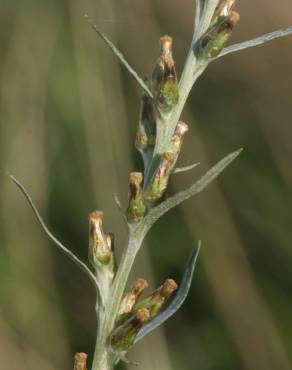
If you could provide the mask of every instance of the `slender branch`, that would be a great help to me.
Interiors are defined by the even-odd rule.
[[[140,248],[147,233],[153,224],[163,215],[168,211],[181,203],[185,200],[200,192],[216,178],[240,153],[242,149],[230,154],[224,158],[209,170],[204,176],[188,189],[180,192],[171,197],[156,207],[152,209],[146,217],[137,224],[130,225],[129,230],[129,239],[123,255],[115,278],[108,310],[108,314],[104,322],[104,326],[101,328],[102,336],[99,341],[100,348],[104,347],[107,338],[113,328],[127,280],[134,262],[136,256]]]
[[[96,279],[95,276],[84,262],[83,262],[72,252],[59,241],[49,230],[42,218],[40,214],[28,192],[18,179],[17,180],[14,176],[10,175],[11,180],[16,184],[25,197],[34,213],[39,223],[47,236],[52,240],[54,244],[58,246],[66,256],[70,258],[83,272],[85,272],[94,285],[96,289],[98,296],[102,299],[100,293],[100,289],[99,284]]]
[[[287,27],[289,28],[285,28],[272,32],[266,34],[255,38],[250,40],[235,44],[225,48],[222,51],[215,59],[221,58],[222,57],[228,54],[240,51],[245,49],[254,47],[271,41],[278,38],[290,35],[292,34],[292,27]]]
[[[96,344],[94,359],[92,367],[92,370],[104,370],[105,364],[109,362],[107,359],[109,355],[106,347],[107,340],[113,328],[120,304],[131,269],[138,251],[142,243],[143,239],[135,234],[139,224],[135,226],[129,225],[129,238],[124,250],[114,281],[111,293],[111,297],[109,303],[106,308],[106,316],[104,320],[99,323],[100,327],[99,334]]]
[[[166,213],[173,208],[180,204],[184,201],[199,193],[203,190],[230,164],[239,156],[243,149],[242,148],[228,155],[220,161],[214,166],[204,175],[196,182],[190,187],[168,198],[163,202],[159,205],[151,210],[143,220],[140,227],[144,229],[141,233],[144,237],[148,231],[157,220]]]

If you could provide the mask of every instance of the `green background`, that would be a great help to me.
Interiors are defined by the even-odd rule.
[[[158,54],[158,40],[162,34],[174,36],[174,53],[179,75],[193,34],[194,0],[118,0],[2,0],[0,15],[0,105],[0,368],[12,370],[68,370],[73,368],[72,355],[79,350],[87,352],[91,363],[96,330],[94,290],[84,275],[49,242],[40,229],[23,197],[9,179],[7,174],[12,173],[25,184],[49,226],[59,238],[83,259],[87,259],[88,231],[87,214],[96,209],[104,210],[106,230],[116,233],[116,251],[119,259],[126,236],[125,223],[114,203],[115,193],[126,207],[128,172],[142,169],[142,162],[133,145],[139,112],[140,89],[82,17],[87,12],[102,30],[117,44],[140,75],[150,75]],[[180,281],[184,265],[193,246],[201,239],[203,245],[189,297],[180,311],[160,329],[138,344],[128,356],[146,370],[287,370],[292,368],[292,228],[291,223],[292,195],[291,188],[292,130],[291,126],[292,96],[291,52],[292,38],[288,37],[257,48],[226,57],[212,64],[195,85],[182,116],[190,127],[180,158],[181,166],[197,161],[202,165],[191,172],[173,176],[169,193],[185,188],[226,154],[242,146],[246,150],[207,190],[168,214],[153,227],[137,259],[132,277],[146,277],[154,289],[168,276]],[[243,40],[292,24],[290,0],[239,1],[240,21],[230,42]]]

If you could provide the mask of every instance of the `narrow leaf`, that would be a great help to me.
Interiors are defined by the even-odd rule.
[[[181,307],[185,300],[189,292],[194,272],[197,259],[201,246],[201,242],[199,242],[198,248],[194,248],[188,261],[185,270],[179,289],[174,298],[165,310],[163,311],[156,317],[142,328],[135,339],[135,343],[142,339],[146,335],[161,325],[168,319]]]
[[[123,213],[123,211],[122,207],[121,202],[118,195],[116,194],[114,194],[114,199],[115,203],[117,206],[120,212]]]
[[[201,163],[197,162],[187,166],[175,168],[173,172],[174,174],[188,171],[193,169],[199,165]]]
[[[94,30],[101,38],[111,50],[118,58],[132,76],[138,83],[149,97],[153,98],[153,96],[150,90],[143,80],[143,79],[139,77],[137,73],[130,65],[126,60],[121,51],[117,49],[115,45],[107,38],[107,36],[100,31],[95,23],[89,18],[87,14],[86,13],[85,17],[90,25]]]
[[[126,364],[128,365],[137,366],[135,367],[139,366],[139,363],[131,360],[126,357],[126,355],[121,355],[116,362],[116,364],[120,361],[121,361]]]
[[[25,188],[14,176],[10,176],[11,180],[16,184],[25,197],[34,213],[39,223],[46,234],[63,252],[68,257],[82,270],[86,273],[89,278],[93,283],[96,289],[100,298],[100,290],[99,285],[94,275],[85,263],[83,262],[73,253],[66,247],[51,233],[41,217],[39,212],[34,204],[32,199],[29,194]]]
[[[195,183],[191,187],[176,194],[169,198],[159,205],[151,210],[148,214],[142,221],[139,227],[141,231],[141,236],[144,237],[153,224],[164,214],[187,199],[197,194],[207,187],[228,165],[236,159],[243,149],[240,149],[228,155],[220,161],[214,166],[203,176]]]
[[[278,38],[286,36],[292,34],[292,27],[287,27],[289,28],[285,28],[269,33],[250,40],[232,45],[223,49],[221,53],[214,59],[217,59],[226,55],[232,53],[242,50],[260,45]]]

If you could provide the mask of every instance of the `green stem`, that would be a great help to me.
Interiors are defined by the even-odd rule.
[[[101,314],[99,309],[98,315],[99,327],[93,363],[92,370],[112,370],[114,365],[114,358],[110,350],[108,342],[109,336],[114,326],[115,321],[130,272],[134,262],[137,253],[144,237],[143,228],[140,228],[140,223],[130,227],[129,232],[129,239],[123,255],[117,272],[115,278],[114,283],[106,301],[105,306],[104,314]]]
[[[207,67],[208,62],[198,62],[193,50],[193,45],[192,45],[189,52],[183,71],[179,84],[179,99],[177,104],[169,114],[165,115],[158,119],[157,126],[157,135],[156,144],[153,157],[164,152],[174,133],[177,123],[179,120],[187,99],[192,88],[194,84]]]
[[[112,357],[108,350],[106,340],[103,339],[104,335],[103,327],[107,316],[106,314],[109,303],[112,286],[113,272],[106,266],[102,266],[98,271],[97,278],[99,282],[100,286],[101,294],[103,298],[104,305],[100,304],[99,299],[97,299],[96,308],[95,306],[97,316],[98,326],[95,349],[92,367],[92,370],[113,370],[113,364]]]
[[[98,317],[99,327],[93,363],[92,370],[112,370],[115,362],[108,343],[109,337],[113,329],[127,281],[136,256],[148,229],[142,221],[129,227],[129,239],[120,263],[112,288],[107,296],[108,298],[104,306],[104,314],[98,313]],[[209,63],[205,62],[198,62],[195,56],[192,43],[179,84],[179,101],[172,111],[158,119],[157,126],[157,134],[156,143],[151,163],[149,165],[148,172],[146,168],[146,179],[147,181],[152,168],[155,164],[155,160],[160,154],[164,152],[174,133],[178,120],[179,120],[189,94],[195,82],[203,72]]]
[[[145,234],[143,219],[141,222],[134,225],[130,225],[129,232],[129,239],[120,263],[111,291],[107,294],[108,298],[104,306],[105,308],[104,315],[98,314],[99,327],[93,363],[92,370],[113,370],[114,362],[108,343],[109,336],[112,331],[129,275],[138,251],[143,241]],[[170,140],[173,134],[190,91],[194,83],[206,68],[207,63],[203,64],[197,63],[192,48],[189,53],[179,85],[180,93],[179,102],[169,115],[163,117],[158,130],[157,142],[153,158],[156,158],[155,154],[162,153]]]

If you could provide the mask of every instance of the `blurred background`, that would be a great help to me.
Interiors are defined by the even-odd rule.
[[[87,215],[91,210],[104,210],[106,230],[116,233],[117,255],[121,254],[126,234],[125,224],[114,202],[114,194],[118,194],[125,207],[127,198],[128,172],[142,169],[141,160],[133,145],[139,111],[140,89],[84,20],[83,13],[88,13],[102,30],[117,44],[140,75],[150,75],[158,54],[158,37],[166,33],[174,37],[174,53],[179,75],[192,37],[195,0],[83,0],[1,0],[0,65],[0,323],[0,347],[1,369],[18,370],[68,370],[73,368],[72,355],[79,350],[87,352],[91,361],[95,342],[96,324],[94,310],[95,292],[85,276],[46,239],[22,195],[6,175],[12,173],[25,184],[51,230],[83,260],[87,259],[88,232]],[[226,154],[240,147],[246,148],[241,156],[204,192],[166,215],[150,232],[136,262],[133,277],[146,277],[154,288],[170,277],[180,280],[188,254],[200,238],[204,242],[189,297],[181,309],[164,327],[139,343],[128,356],[146,370],[292,370],[292,231],[291,220],[292,198],[292,129],[291,125],[292,101],[292,36],[218,60],[210,66],[194,87],[182,117],[191,126],[180,157],[181,166],[200,160],[201,166],[188,173],[173,176],[170,193],[186,187]],[[289,0],[237,1],[241,19],[230,42],[240,41],[292,24],[292,6]]]

